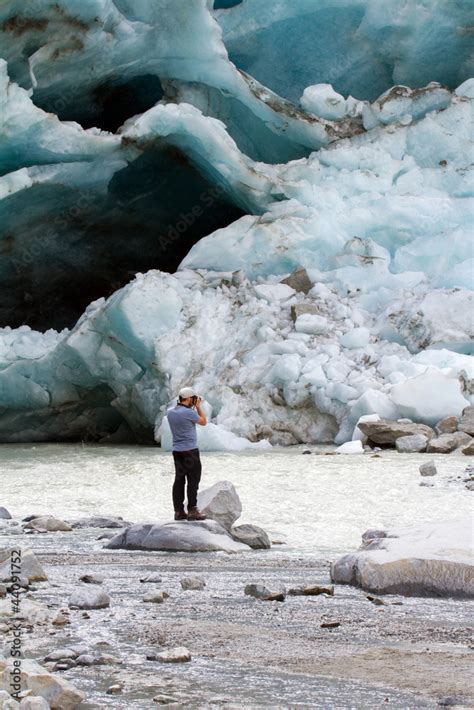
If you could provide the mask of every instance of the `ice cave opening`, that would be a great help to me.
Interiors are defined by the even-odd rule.
[[[1,202],[0,219],[5,237],[1,264],[2,282],[0,293],[0,326],[18,327],[25,324],[38,331],[72,327],[89,303],[102,296],[107,297],[130,281],[136,273],[156,269],[173,273],[194,244],[206,235],[239,219],[245,213],[232,203],[220,187],[202,175],[178,148],[159,141],[125,167],[117,171],[102,190],[99,184],[77,189],[58,179],[46,184],[33,184],[28,191],[28,209],[24,209],[26,195],[17,192]]]
[[[114,133],[131,117],[143,113],[152,107],[163,98],[164,92],[159,77],[152,74],[147,74],[131,78],[126,81],[118,79],[111,79],[92,87],[88,87],[88,92],[77,93],[72,89],[65,91],[52,92],[50,88],[36,90],[34,96],[34,103],[45,111],[56,114],[62,121],[75,121],[81,124],[84,129],[95,127]]]

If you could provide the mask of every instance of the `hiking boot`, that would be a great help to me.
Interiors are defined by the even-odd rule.
[[[206,516],[201,513],[198,509],[197,507],[192,507],[188,509],[187,520],[190,521],[201,521],[206,520]]]
[[[174,518],[175,521],[183,521],[188,519],[188,516],[184,510],[178,510],[180,511],[175,511]]]

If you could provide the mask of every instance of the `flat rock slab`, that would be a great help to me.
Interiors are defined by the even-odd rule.
[[[400,422],[392,420],[381,419],[378,421],[365,421],[358,424],[359,429],[373,442],[377,444],[390,444],[394,445],[397,439],[401,437],[410,436],[419,434],[425,436],[429,439],[435,436],[434,430],[430,427],[426,425],[407,422]]]
[[[72,531],[72,527],[66,522],[53,516],[41,516],[31,520],[24,525],[24,528],[34,530],[50,532],[67,532]]]
[[[448,596],[466,598],[474,598],[474,556],[472,540],[472,520],[468,518],[462,520],[445,522],[425,523],[413,527],[388,530],[385,537],[364,537],[364,549],[354,553],[345,555],[332,565],[331,576],[333,582],[350,584],[378,594],[390,593],[411,596]]]
[[[71,528],[100,528],[104,529],[109,528],[114,529],[118,529],[131,526],[131,523],[123,520],[120,516],[94,516],[70,521]]]
[[[150,550],[159,551],[192,552],[211,552],[215,551],[234,552],[248,551],[252,548],[233,539],[220,524],[212,520],[196,522],[180,521],[157,525],[149,524],[133,525],[112,538],[105,546],[108,549]]]
[[[178,663],[189,662],[191,659],[191,655],[188,649],[184,647],[176,647],[163,652],[156,654],[156,659],[161,662],[166,663]]]
[[[271,542],[269,536],[263,529],[258,526],[250,524],[243,524],[238,526],[234,526],[231,530],[231,534],[234,539],[247,545],[253,549],[271,549]]]

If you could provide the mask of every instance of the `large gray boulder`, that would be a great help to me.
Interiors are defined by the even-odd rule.
[[[448,416],[443,419],[435,426],[435,430],[438,435],[449,433],[453,433],[457,431],[459,422],[458,417],[454,416]]]
[[[395,443],[397,451],[401,453],[417,453],[425,451],[428,443],[428,439],[425,435],[419,434],[413,434],[415,435],[404,436],[397,439]]]
[[[7,520],[13,519],[10,513],[5,507],[1,506],[0,507],[0,519]]]
[[[207,520],[196,522],[182,521],[156,525],[151,524],[133,525],[112,538],[104,547],[111,549],[121,549],[190,552],[208,552],[213,551],[238,552],[251,550],[248,546],[233,539],[225,529],[214,520]]]
[[[458,430],[457,432],[444,434],[438,437],[433,438],[428,442],[427,449],[427,453],[437,453],[446,454],[451,452],[460,447],[468,445],[471,441],[471,437],[467,434]]]
[[[467,406],[463,411],[458,424],[458,430],[466,433],[474,437],[474,406]]]
[[[14,562],[13,572],[19,577],[25,579],[30,583],[34,581],[43,581],[47,580],[47,576],[37,558],[30,548],[24,547],[21,548],[21,555],[17,555],[18,547],[7,547],[0,550],[0,582],[10,582],[12,577],[12,570],[11,563]]]
[[[240,517],[242,510],[242,505],[234,485],[229,481],[224,480],[219,482],[208,488],[201,491],[198,496],[198,507],[207,517],[217,522],[226,530],[230,530],[235,521]]]
[[[420,524],[416,526],[385,531],[374,531],[373,538],[366,533],[361,550],[343,556],[332,565],[331,578],[333,582],[350,584],[378,594],[386,593],[419,596],[448,596],[474,598],[474,569],[472,553],[472,522],[469,517],[463,520]]]
[[[433,429],[427,425],[407,422],[398,422],[393,420],[381,419],[378,421],[361,421],[358,425],[359,429],[373,442],[377,444],[394,445],[398,438],[414,435],[422,435],[430,439],[434,437],[435,433]]]
[[[464,446],[461,450],[464,455],[474,455],[474,438],[472,438],[470,442],[467,446]]]

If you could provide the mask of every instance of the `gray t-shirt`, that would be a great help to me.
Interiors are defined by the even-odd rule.
[[[173,408],[170,408],[167,412],[168,421],[171,429],[173,440],[173,451],[185,451],[197,448],[197,444],[196,423],[200,418],[195,410],[182,405],[177,405]]]

